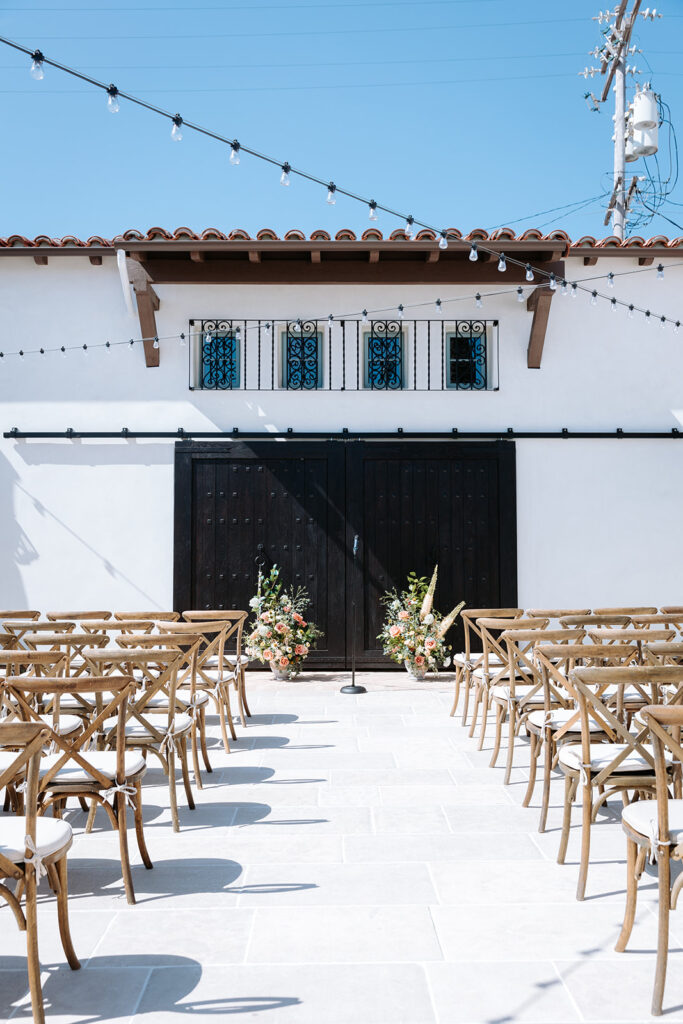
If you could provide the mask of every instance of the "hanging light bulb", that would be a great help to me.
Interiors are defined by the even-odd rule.
[[[445,250],[448,248],[448,244],[446,232],[442,230],[439,241],[438,246],[440,250]]]
[[[645,315],[646,322],[649,326],[651,323],[651,312],[648,310],[646,310]]]
[[[155,337],[153,343],[153,348],[155,349],[159,349],[159,341],[158,337]]]
[[[525,277],[527,282],[534,282],[534,276],[533,271],[530,264],[527,262],[525,270]]]
[[[615,298],[611,298],[611,311],[614,313],[618,312],[617,311],[617,302]]]
[[[362,309],[362,323],[367,324],[368,322],[368,313],[366,309]]]
[[[591,299],[590,301],[592,306],[596,306],[597,304],[597,295],[598,295],[597,291],[593,290],[591,295]]]
[[[130,339],[129,344],[129,348],[132,350],[135,344],[135,340],[134,339]]]
[[[414,218],[410,214],[406,220],[405,233],[409,239],[414,237]]]
[[[376,201],[372,200],[368,203],[369,209],[369,221],[377,221],[377,205]]]
[[[240,149],[240,145],[238,141],[234,140],[230,143],[231,147],[231,150],[229,159],[229,163],[234,166],[239,165],[240,161],[240,157],[239,153]]]
[[[43,355],[45,354],[45,349],[41,347],[39,350],[40,354]]]
[[[282,166],[282,171],[280,179],[280,184],[284,186],[290,186],[290,175],[291,167],[287,161]]]
[[[476,243],[472,243],[468,259],[473,262],[478,261],[478,252]]]
[[[438,314],[440,314],[442,310],[442,303],[440,298],[437,298],[435,301],[436,310]]]
[[[566,280],[567,279],[563,279],[561,286],[561,295],[565,297],[568,293],[568,284]]]
[[[634,307],[631,303],[628,307],[628,314],[627,314],[629,319],[633,319],[634,313]]]
[[[524,295],[522,287],[521,286],[517,288],[517,301],[521,303],[522,302],[524,301]]]
[[[87,353],[88,348],[87,344],[83,344],[83,346],[84,353],[88,354]]]
[[[549,279],[549,289],[554,292],[557,288],[557,281],[554,273],[551,273]]]
[[[674,330],[673,333],[678,335],[680,327],[681,326],[680,321],[676,321],[674,326]]]
[[[24,352],[23,350],[19,350],[19,353],[18,353],[21,359],[23,360],[24,356]]]
[[[328,317],[328,327],[331,329],[333,325],[334,321],[333,315],[331,313]]]
[[[404,308],[402,304],[399,304],[397,308],[398,308],[398,314],[400,321],[401,319],[402,321],[403,317]]]
[[[663,280],[664,278],[664,268],[662,264],[660,263],[657,267],[657,279],[659,280]]]
[[[477,308],[482,308],[482,304],[483,305],[480,293],[475,294],[475,304]]]
[[[184,333],[180,333],[180,345],[183,347],[187,346],[186,345],[186,337]]]
[[[665,316],[661,316],[660,321],[660,328],[663,329],[666,327],[666,318]]]
[[[182,117],[178,113],[172,118],[173,124],[171,132],[171,140],[178,142],[182,141],[183,135],[181,128],[183,121]]]
[[[111,83],[107,90],[107,107],[110,113],[114,114],[119,112],[118,88]]]
[[[32,55],[32,62],[30,70],[30,74],[35,80],[39,81],[44,79],[44,56],[40,50],[35,50]]]
[[[326,202],[330,205],[336,205],[335,191],[336,193],[336,185],[331,181],[328,186],[328,190]]]
[[[506,259],[505,254],[501,252],[499,256],[499,260],[497,268],[499,272],[505,272],[507,268],[506,265]]]
[[[67,357],[66,356],[66,348],[63,346],[61,346],[60,350],[63,358]]]
[[[614,288],[614,276],[613,272],[609,272],[607,276],[607,283],[610,288]]]
[[[105,341],[105,348],[108,353],[112,352],[111,351],[111,344],[108,340],[106,343]]]
[[[571,288],[571,297],[572,299],[576,299],[577,295],[577,287],[576,283],[572,283]]]

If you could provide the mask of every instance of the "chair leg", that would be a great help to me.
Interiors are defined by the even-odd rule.
[[[496,730],[493,750],[490,762],[489,767],[495,767],[500,749],[502,734],[502,728],[505,709],[501,704],[496,703]]]
[[[456,667],[454,687],[454,699],[450,715],[452,717],[454,716],[458,706],[460,695],[462,675],[462,668]]]
[[[168,746],[167,760],[168,764],[169,797],[173,832],[180,832],[177,802],[177,798],[175,776],[175,751],[173,741]]]
[[[577,779],[566,774],[565,779],[564,810],[562,829],[557,859],[557,863],[564,864],[567,850],[571,821],[571,811],[576,788]]]
[[[188,761],[186,740],[181,738],[179,749],[179,754],[181,766],[182,777],[189,809],[194,810],[195,806],[191,786],[188,768]]]
[[[487,728],[489,711],[490,709],[490,693],[487,687],[484,691],[481,704],[482,710],[480,732],[478,746],[478,750],[482,750],[484,745]]]
[[[461,723],[464,727],[467,723],[467,719],[470,697],[470,690],[472,681],[470,673],[466,670],[464,670],[463,678],[464,696],[464,702]]]
[[[546,827],[550,796],[552,761],[552,741],[546,738],[543,743],[543,753],[544,757],[543,774],[543,786],[542,801],[539,822],[539,833],[543,833]]]
[[[58,922],[61,941],[67,961],[72,970],[78,970],[81,966],[74,949],[71,937],[68,913],[68,890],[67,859],[66,855],[59,860],[54,865],[56,871],[58,884],[57,895]]]
[[[222,688],[224,700],[225,714],[227,722],[229,726],[231,735],[233,740],[237,740],[230,702],[230,688],[229,681],[224,681]]]
[[[528,807],[533,795],[536,780],[537,764],[539,748],[539,738],[534,732],[530,732],[530,770],[528,786],[521,806]]]
[[[637,880],[636,873],[637,843],[627,838],[627,876],[626,903],[622,928],[615,947],[615,951],[624,952],[630,937],[635,917],[637,898]]]
[[[142,789],[141,782],[139,779],[135,785],[136,790],[134,816],[137,844],[144,866],[148,869],[152,869],[153,865],[147,849],[144,835],[142,807]]]
[[[126,799],[124,793],[118,792],[116,794],[117,819],[121,862],[123,879],[127,902],[133,906],[136,902],[134,887],[132,877],[129,854],[127,838]]]
[[[44,1024],[45,1020],[42,993],[38,947],[37,900],[36,890],[37,884],[34,868],[29,868],[26,873],[26,888],[25,907],[27,942],[28,975],[34,1024]]]
[[[514,705],[508,706],[508,743],[504,781],[504,785],[509,785],[513,765],[515,740],[517,720],[517,714]]]
[[[582,820],[581,849],[579,875],[577,883],[577,900],[584,900],[585,894],[590,854],[590,845],[592,814],[592,788],[589,782],[582,786]]]
[[[472,711],[472,718],[468,734],[469,737],[473,737],[478,719],[479,708],[482,694],[482,687],[480,682],[477,682],[475,686],[474,695],[474,703]]]
[[[198,731],[198,723],[196,717],[193,721],[191,728],[191,749],[193,765],[193,770],[195,779],[195,783],[200,790],[203,789],[203,786],[199,764],[197,735]]]
[[[653,1015],[661,1015],[666,977],[668,955],[669,933],[670,885],[670,860],[668,851],[659,857],[658,874],[659,891],[657,961],[651,1011]]]
[[[247,717],[252,717],[248,704],[246,690],[246,670],[241,667],[240,674],[241,696],[243,707]]]
[[[201,706],[199,714],[200,725],[199,730],[199,736],[202,754],[203,759],[207,773],[212,773],[212,768],[209,759],[206,744],[206,719],[205,708]]]
[[[90,834],[94,825],[97,807],[97,800],[91,800],[90,806],[88,812],[88,817],[86,823],[85,830],[86,834]]]

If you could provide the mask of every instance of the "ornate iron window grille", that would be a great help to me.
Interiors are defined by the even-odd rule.
[[[259,319],[214,318],[190,320],[189,372],[191,389],[263,391],[291,390],[304,391],[474,391],[499,389],[498,345],[499,325],[497,320],[464,319],[376,320],[364,323],[360,318],[343,320]]]
[[[373,390],[401,390],[404,385],[404,360],[403,356],[404,338],[400,321],[371,321],[370,329],[365,335],[366,363],[365,386]]]
[[[283,337],[283,387],[292,390],[315,390],[322,386],[321,335],[316,321],[298,321],[288,321]]]
[[[232,390],[240,387],[240,327],[231,320],[201,321],[199,360],[199,385],[201,389],[214,390]]]
[[[486,390],[489,385],[488,351],[486,327],[486,321],[456,321],[453,330],[446,333],[447,348],[447,374],[446,387],[458,390]]]

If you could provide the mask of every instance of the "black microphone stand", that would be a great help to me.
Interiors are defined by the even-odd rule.
[[[351,684],[342,687],[340,692],[347,694],[354,694],[367,693],[366,688],[360,685],[356,685],[355,680],[356,642],[356,602],[355,598],[356,588],[356,575],[355,571],[359,540],[359,535],[354,535],[353,550],[353,563],[354,569],[352,611],[352,634],[351,667]]]

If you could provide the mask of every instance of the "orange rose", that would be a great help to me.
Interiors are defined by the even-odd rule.
[[[270,661],[273,657],[273,653],[270,649],[266,649],[265,651],[264,649],[263,655],[264,659]]]

